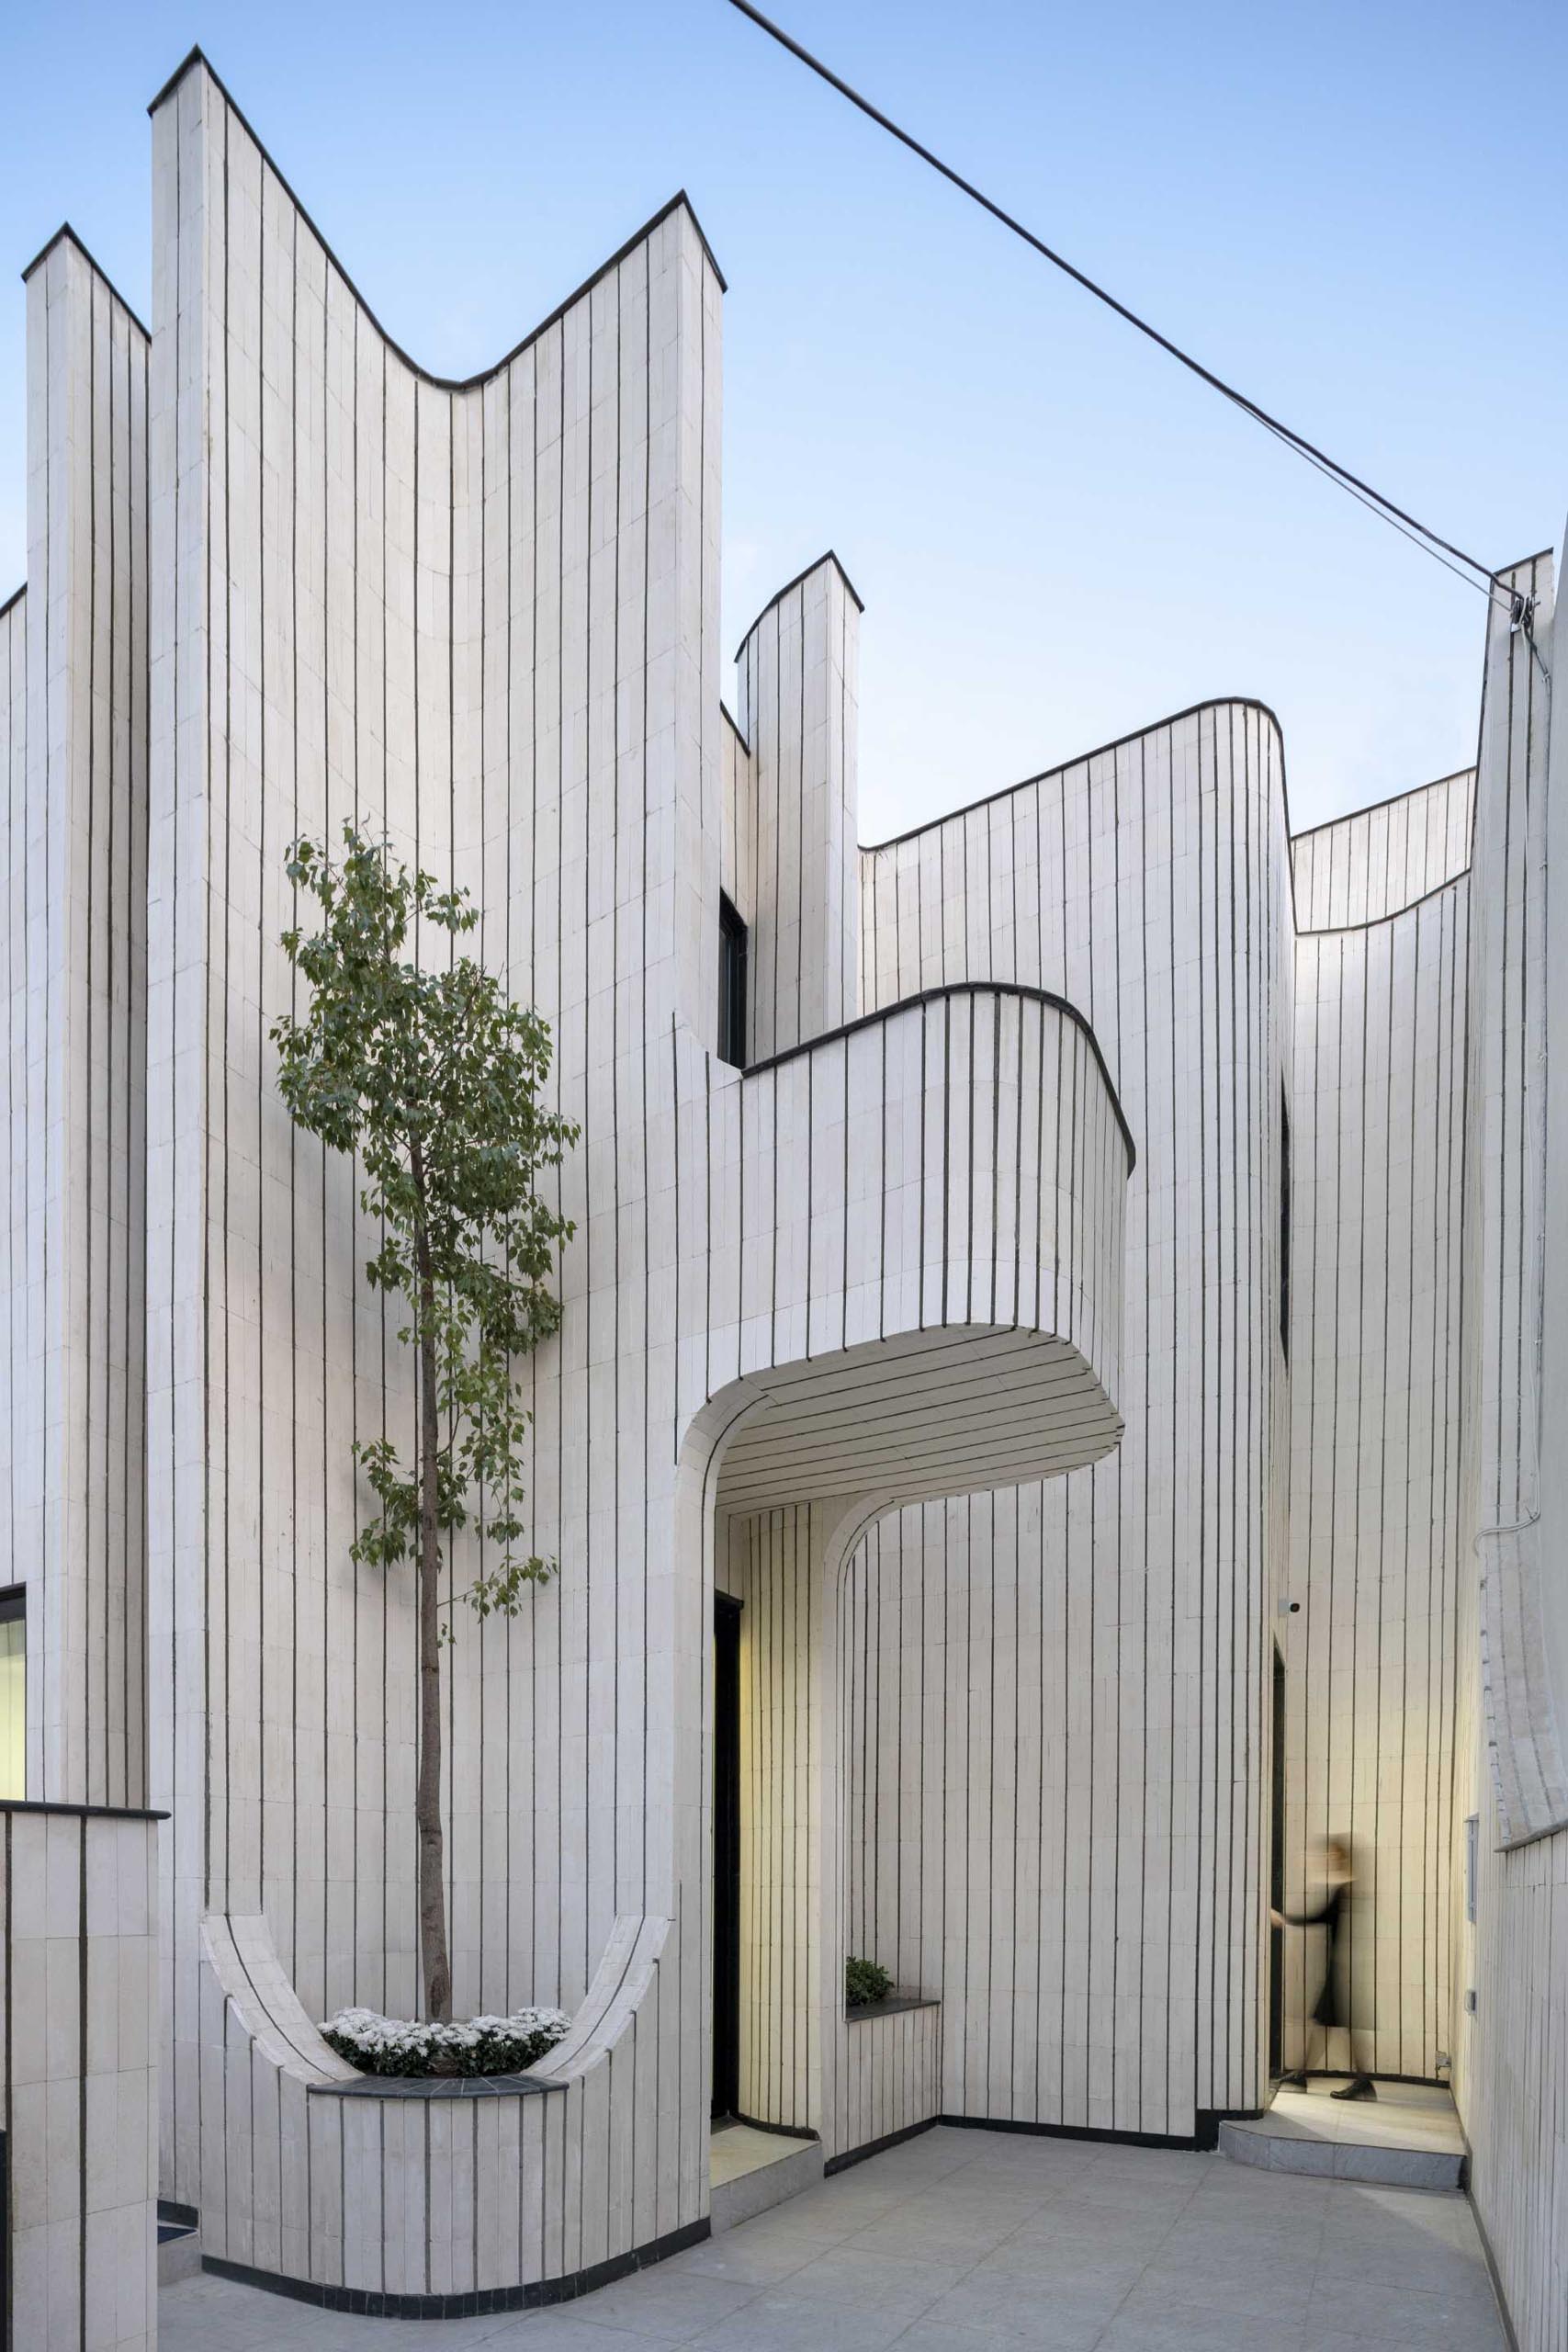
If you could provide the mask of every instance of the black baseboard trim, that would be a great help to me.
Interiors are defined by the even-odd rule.
[[[1521,2352],[1521,2346],[1504,2288],[1502,2278],[1489,2234],[1475,2199],[1473,2188],[1473,2159],[1469,2136],[1461,2122],[1461,2129],[1465,2150],[1461,2187],[1474,2221],[1503,2331],[1510,2352]]]
[[[828,2177],[843,2171],[932,2130],[942,2119],[932,2116],[829,2158],[824,2164],[824,2176]]]
[[[1371,2078],[1375,2082],[1379,2082],[1443,2089],[1451,2091],[1451,2085],[1446,2076],[1431,2076],[1376,2072]],[[1304,2070],[1310,2079],[1349,2079],[1353,2070],[1344,2067],[1332,2068],[1322,2067]],[[1283,2076],[1271,2076],[1271,2083],[1278,2084]]]
[[[1194,2132],[1188,2134],[1168,2134],[943,2113],[934,2120],[948,2127],[1185,2152],[1208,2152],[1217,2148],[1219,2125],[1224,2121],[1255,2121],[1264,2110],[1256,2109],[1229,2110],[1196,2110]]]
[[[788,2126],[751,2116],[737,2109],[729,2120],[736,2124],[773,2135],[800,2141],[804,2143],[816,2142],[820,2135],[811,2127]]]
[[[525,2284],[446,2294],[400,2293],[321,2284],[204,2255],[202,2270],[320,2308],[358,2315],[434,2321],[536,2308],[570,2301],[660,2261],[710,2237],[710,2222],[706,2216],[659,2239],[576,2272]]]

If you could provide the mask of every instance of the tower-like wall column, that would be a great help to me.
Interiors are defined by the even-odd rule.
[[[145,1793],[142,1389],[147,662],[146,451],[147,335],[67,230],[28,271],[28,594],[17,609],[26,634],[26,752],[6,805],[11,898],[9,1223],[6,1471],[15,1555],[0,1564],[0,1581],[25,1585],[28,1625],[28,1794],[54,1801],[123,1805]]]
[[[759,1059],[835,1028],[860,1012],[856,755],[859,597],[831,553],[778,594],[754,623],[739,649],[740,726],[751,753],[748,786],[756,796],[748,832],[754,848],[754,902],[738,909],[750,926],[749,1060]]]

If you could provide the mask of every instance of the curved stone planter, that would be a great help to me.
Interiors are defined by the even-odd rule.
[[[233,2098],[243,2085],[251,2104],[245,2162],[203,2201],[203,2258],[208,2266],[335,2309],[406,2317],[445,2317],[564,2300],[706,2233],[706,2222],[677,2228],[678,2184],[659,2173],[636,2195],[628,2141],[636,2076],[655,2048],[666,1918],[621,1917],[568,2036],[533,2070],[507,2078],[406,2082],[362,2075],[328,2047],[287,1980],[264,1918],[213,1915],[203,1924],[204,1996],[209,2007],[211,2053]]]

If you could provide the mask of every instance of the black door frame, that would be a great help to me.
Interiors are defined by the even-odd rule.
[[[714,1607],[715,1704],[713,1809],[713,1984],[711,2114],[716,2118],[735,2114],[739,2102],[739,2055],[740,1953],[740,1799],[739,1642],[742,1602],[728,1595],[716,1592]]]

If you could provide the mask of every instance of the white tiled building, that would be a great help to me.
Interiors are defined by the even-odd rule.
[[[1197,2145],[1266,2100],[1271,2059],[1294,2060],[1303,1985],[1269,1951],[1269,1892],[1294,1905],[1325,1830],[1359,1848],[1354,1982],[1382,2074],[1453,2080],[1473,2150],[1472,2188],[1522,2343],[1555,2343],[1568,2211],[1563,2130],[1568,1598],[1556,1563],[1560,1134],[1547,1046],[1568,962],[1546,889],[1554,801],[1568,809],[1568,726],[1551,740],[1551,563],[1519,566],[1492,614],[1478,767],[1292,841],[1278,725],[1244,699],[1194,708],[875,849],[856,841],[857,594],[830,555],[777,594],[743,640],[732,720],[718,644],[722,277],[680,197],[491,372],[463,384],[429,376],[386,337],[220,81],[195,54],[153,103],[154,295],[149,334],[64,230],[28,272],[29,577],[0,616],[0,761],[7,899],[1,1574],[26,1616],[26,1800],[169,1816],[162,1832],[162,2195],[197,2214],[204,2258],[349,2308],[430,2313],[542,2301],[705,2232],[713,2097],[840,2161],[938,2115]],[[448,1902],[458,2014],[558,2001],[574,2028],[526,2086],[470,2098],[365,2091],[313,2023],[346,2002],[413,2012],[415,1682],[411,1573],[355,1566],[355,1436],[412,1427],[410,1367],[374,1292],[353,1170],[290,1128],[266,1035],[290,997],[285,844],[352,819],[474,895],[479,955],[553,1025],[555,1089],[583,1134],[562,1170],[564,1329],[531,1363],[534,1544],[560,1565],[513,1623],[459,1623],[448,1660]],[[845,1953],[879,1959],[922,2005],[846,2024]],[[735,1765],[736,1850],[714,1838],[715,1740]],[[130,2141],[116,2212],[152,2193]],[[716,1611],[739,1666],[715,1674]]]

